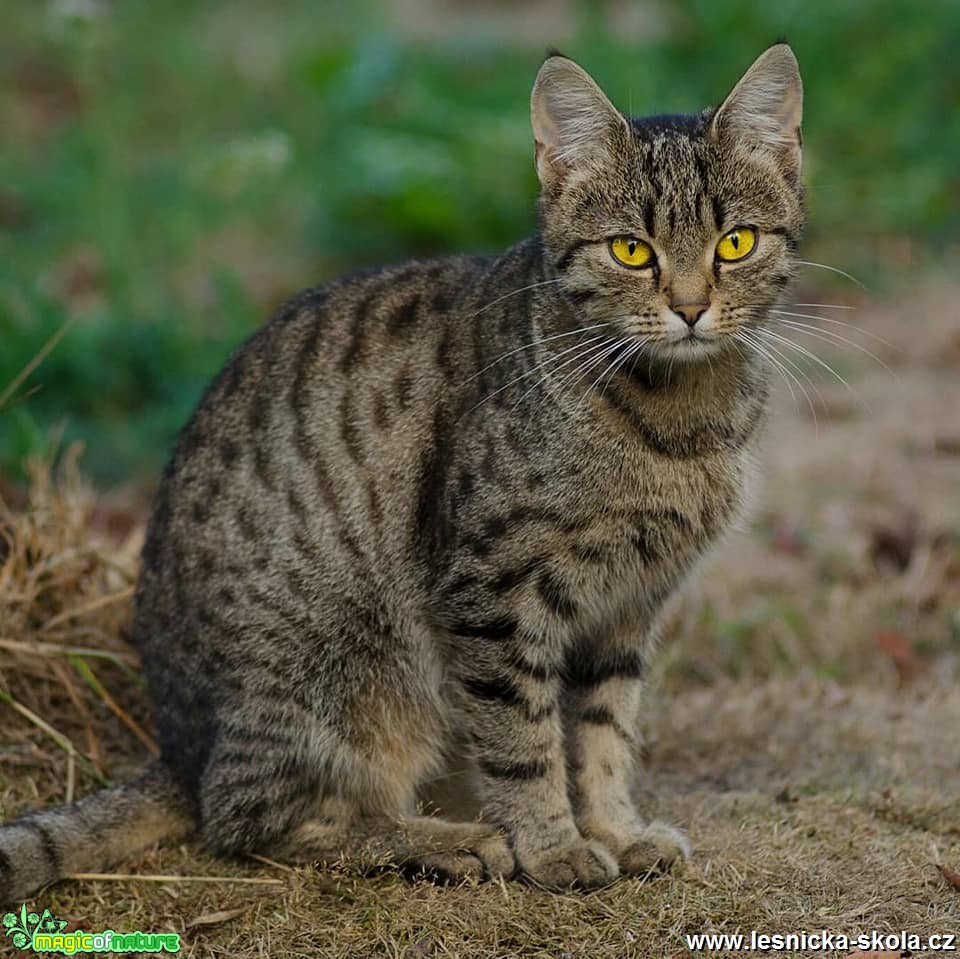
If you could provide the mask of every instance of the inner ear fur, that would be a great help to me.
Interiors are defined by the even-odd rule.
[[[543,64],[538,73],[531,96],[531,119],[535,143],[536,168],[541,184],[546,188],[553,187],[577,170],[608,161],[618,138],[630,131],[627,120],[613,105],[590,75],[572,60],[561,55],[552,55]]]

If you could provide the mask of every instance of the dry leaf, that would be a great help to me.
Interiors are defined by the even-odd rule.
[[[902,633],[890,630],[877,633],[874,637],[875,644],[879,650],[888,656],[893,663],[896,670],[899,684],[903,683],[915,669],[917,664],[914,652],[908,640]]]
[[[944,865],[937,866],[944,877],[955,889],[960,890],[960,874],[951,870]]]
[[[799,800],[794,796],[790,789],[789,784],[787,784],[774,796],[776,803],[787,804],[795,803]]]
[[[435,944],[432,936],[429,932],[422,936],[404,953],[405,959],[419,959],[419,957],[424,957],[433,955],[435,950]]]
[[[245,913],[251,907],[243,907],[234,909],[218,911],[204,914],[199,916],[187,923],[187,928],[220,924],[238,917]]]
[[[948,435],[950,434],[944,434],[934,437],[934,448],[935,452],[947,455],[960,455],[960,434]]]
[[[808,544],[802,531],[797,527],[782,522],[776,524],[772,530],[771,547],[773,551],[781,554],[800,557],[806,554],[808,550]]]
[[[65,256],[53,269],[49,278],[53,291],[64,304],[86,309],[102,296],[106,280],[105,275],[105,268],[99,253],[91,247],[80,247]]]

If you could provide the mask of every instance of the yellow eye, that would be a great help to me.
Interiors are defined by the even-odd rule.
[[[723,236],[718,243],[716,249],[716,256],[719,260],[731,262],[741,260],[748,256],[754,250],[757,240],[757,231],[750,227],[738,227]]]
[[[611,254],[616,261],[625,266],[633,268],[638,268],[651,265],[655,259],[654,252],[650,245],[643,241],[634,237],[620,236],[611,240],[609,246]]]

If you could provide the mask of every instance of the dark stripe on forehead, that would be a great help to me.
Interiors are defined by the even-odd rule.
[[[711,198],[713,215],[716,228],[718,231],[722,231],[725,221],[725,205],[722,199],[714,193]]]
[[[638,151],[639,165],[641,169],[642,178],[648,182],[650,182],[652,178],[654,168],[653,163],[652,149],[649,144],[644,143],[638,145]]]
[[[645,139],[653,139],[657,134],[678,135],[686,135],[692,139],[702,137],[706,129],[707,119],[701,114],[671,114],[631,118],[631,124],[636,133]]]
[[[653,201],[649,198],[645,201],[643,210],[644,224],[645,228],[648,235],[651,239],[655,238],[655,214]]]
[[[693,154],[693,158],[697,169],[700,180],[701,188],[704,193],[709,192],[709,188],[708,173],[705,160],[701,153],[696,149]]]

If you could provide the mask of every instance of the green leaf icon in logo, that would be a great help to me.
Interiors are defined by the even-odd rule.
[[[42,916],[38,917],[40,928],[43,932],[52,934],[60,932],[66,927],[68,922],[52,915],[49,909],[45,909]]]

